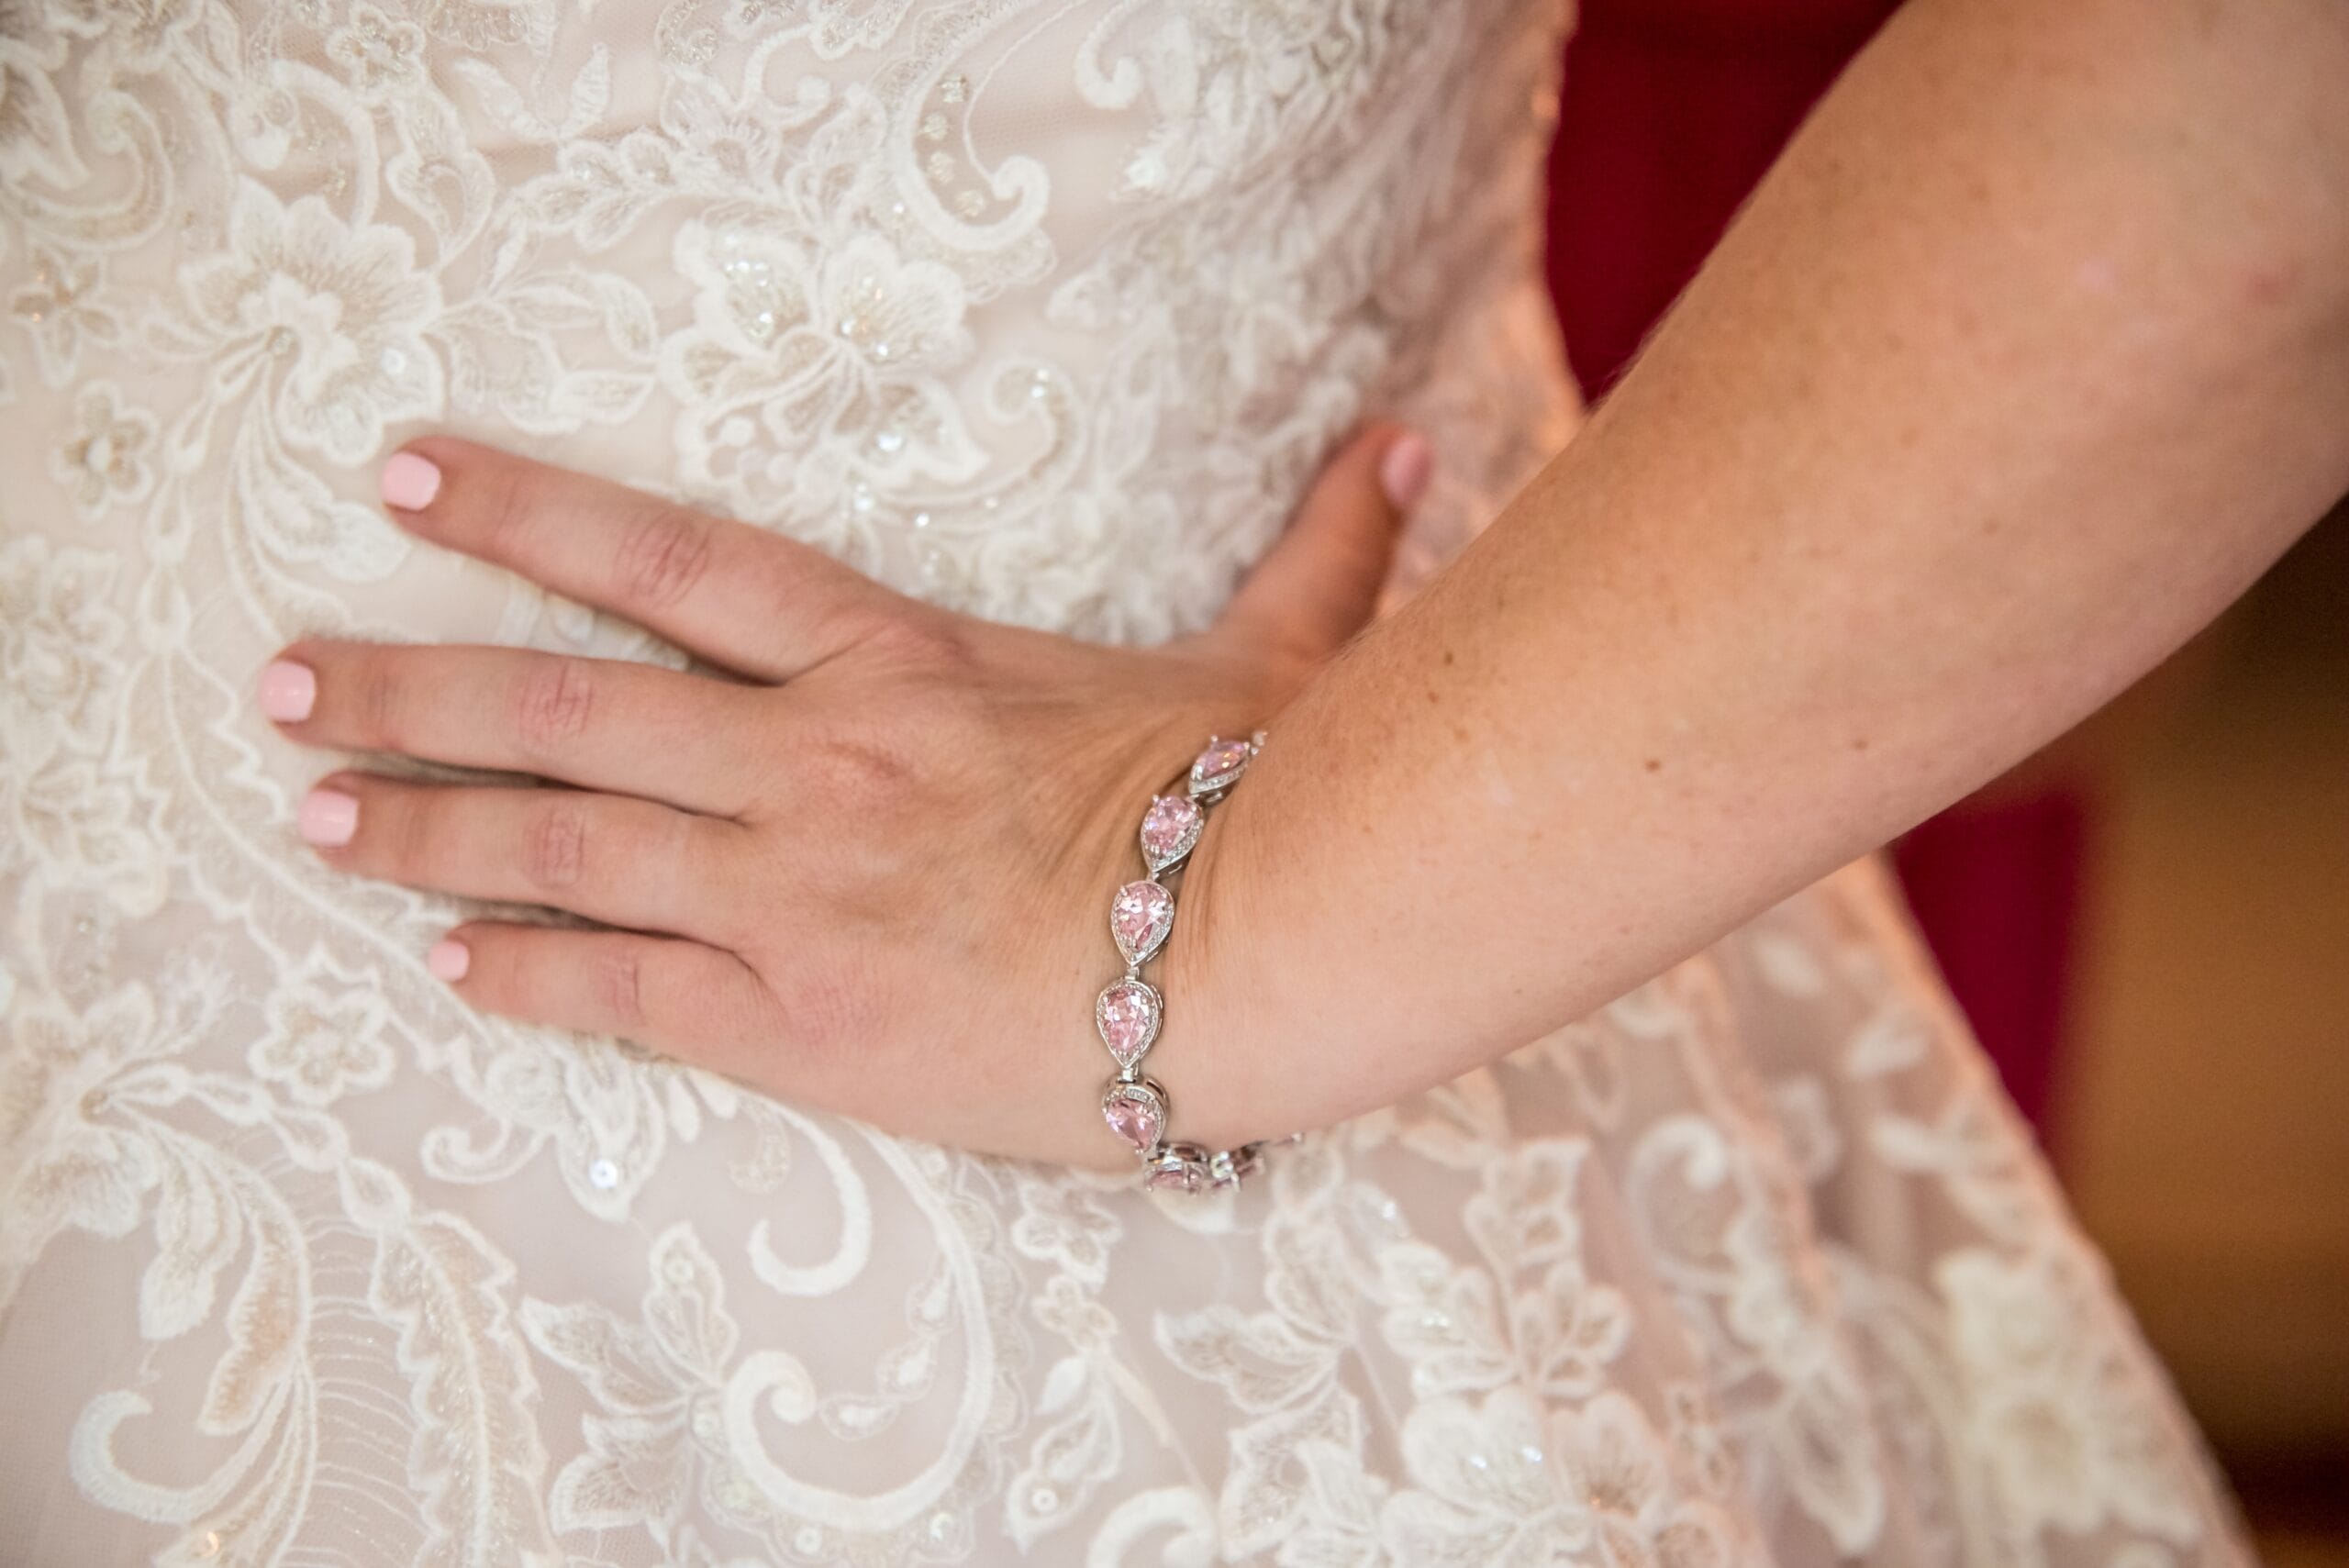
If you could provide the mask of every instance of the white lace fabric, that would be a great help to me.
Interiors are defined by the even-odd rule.
[[[1147,641],[1205,624],[1358,417],[1397,411],[1431,435],[1441,476],[1414,528],[1415,571],[1439,560],[1569,436],[1575,413],[1538,281],[1536,196],[1564,15],[1508,0],[0,0],[0,1519],[6,1563],[852,1563],[1722,1564],[1749,1562],[2168,1568],[2243,1559],[2196,1443],[1869,863],[1852,867],[1588,1019],[1437,1093],[1279,1151],[1260,1186],[1200,1201],[907,1143],[626,1049],[475,1018],[421,968],[453,905],[324,873],[290,831],[292,798],[320,765],[271,735],[247,698],[261,661],[303,632],[500,640],[657,658],[667,651],[481,566],[417,550],[370,501],[378,462],[409,433],[449,428],[775,527],[939,603],[1091,638]]]

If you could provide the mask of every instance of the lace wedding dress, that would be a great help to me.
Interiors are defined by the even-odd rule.
[[[1260,1186],[1200,1201],[903,1142],[607,1043],[473,1017],[421,967],[451,906],[323,872],[292,830],[293,798],[326,764],[273,737],[249,698],[263,658],[297,633],[490,639],[665,658],[634,633],[405,538],[371,502],[378,461],[409,433],[452,428],[787,530],[913,594],[1086,638],[1151,640],[1204,624],[1359,416],[1397,410],[1431,433],[1441,468],[1413,545],[1424,571],[1567,438],[1575,416],[1537,281],[1535,206],[1564,14],[1508,0],[5,0],[0,1],[0,1561],[34,1564],[2075,1564],[2144,1568],[2242,1560],[2198,1446],[1869,862],[1853,866],[1595,1016],[1432,1095],[1279,1151]]]

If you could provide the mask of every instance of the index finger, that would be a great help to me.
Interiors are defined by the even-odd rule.
[[[411,443],[387,460],[381,476],[383,500],[396,520],[420,538],[507,568],[568,597],[610,611],[701,657],[740,673],[781,682],[801,673],[846,644],[843,611],[869,605],[886,590],[807,545],[613,484],[454,438],[429,437]]]

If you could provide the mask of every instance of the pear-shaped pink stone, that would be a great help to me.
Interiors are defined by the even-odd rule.
[[[1252,755],[1250,742],[1244,740],[1229,740],[1213,738],[1195,761],[1189,776],[1193,789],[1211,788],[1236,776]]]
[[[1164,1112],[1156,1098],[1121,1085],[1104,1099],[1103,1113],[1109,1127],[1140,1153],[1147,1153],[1157,1145],[1164,1129]]]
[[[1129,963],[1140,963],[1155,952],[1171,930],[1174,912],[1172,893],[1155,882],[1142,880],[1123,885],[1114,898],[1110,918],[1111,929],[1119,950]]]
[[[1188,1192],[1198,1192],[1206,1183],[1205,1168],[1171,1153],[1147,1169],[1144,1180],[1145,1186],[1152,1189]]]
[[[1139,837],[1148,867],[1155,873],[1182,859],[1197,842],[1204,821],[1204,812],[1197,803],[1183,795],[1157,796],[1143,819]]]
[[[1103,1040],[1121,1068],[1132,1066],[1153,1040],[1161,1017],[1161,1003],[1154,989],[1141,980],[1125,979],[1115,982],[1101,993],[1097,1002],[1097,1026]]]

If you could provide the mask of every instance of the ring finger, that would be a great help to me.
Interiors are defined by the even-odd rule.
[[[411,783],[362,773],[340,773],[326,778],[305,798],[297,814],[297,828],[328,863],[362,875],[472,898],[552,906],[611,925],[725,943],[749,829],[724,819],[693,815],[644,800],[558,788],[450,786]]]

